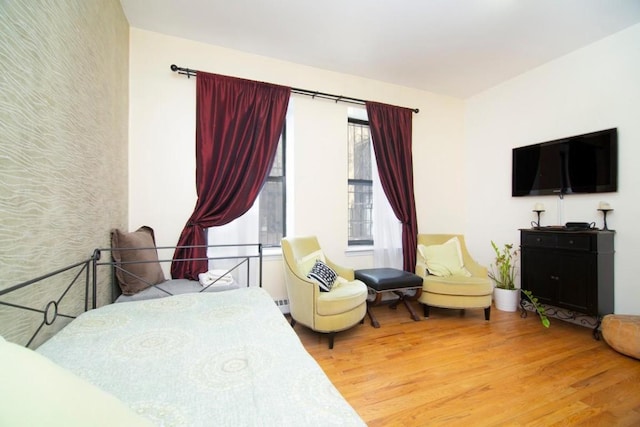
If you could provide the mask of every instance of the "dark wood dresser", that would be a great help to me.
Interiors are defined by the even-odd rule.
[[[571,231],[556,227],[543,228],[537,229],[521,229],[521,285],[523,289],[529,290],[543,303],[596,317],[600,320],[602,316],[614,312],[614,231],[591,230]]]

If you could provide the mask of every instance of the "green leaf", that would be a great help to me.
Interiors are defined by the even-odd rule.
[[[539,316],[542,324],[547,328],[550,326],[550,322],[546,315],[545,308],[538,304],[538,299],[533,296],[532,292],[527,290],[521,289],[522,294],[526,296],[533,305]]]

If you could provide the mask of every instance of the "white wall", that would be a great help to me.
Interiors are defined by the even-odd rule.
[[[462,232],[465,210],[464,185],[465,180],[463,125],[464,103],[460,100],[352,76],[330,72],[132,28],[130,51],[130,82],[129,223],[132,230],[144,224],[155,228],[158,245],[174,245],[195,204],[195,171],[194,146],[195,124],[195,81],[170,71],[171,64],[217,73],[331,93],[421,109],[413,118],[414,174],[419,231]],[[293,204],[296,225],[289,235],[316,234],[331,260],[356,268],[371,266],[373,256],[349,256],[345,253],[347,238],[347,150],[346,146],[347,104],[293,95],[292,100],[294,133],[293,142],[295,176]],[[286,297],[280,256],[264,260],[264,285],[274,298]]]
[[[568,221],[595,221],[598,227],[602,227],[602,215],[596,210],[599,201],[608,201],[615,210],[606,218],[610,229],[615,229],[615,309],[617,313],[640,314],[640,288],[635,267],[640,230],[635,224],[640,215],[640,203],[637,198],[640,185],[640,169],[637,164],[640,154],[640,24],[616,34],[522,75],[470,99],[466,102],[466,145],[465,149],[467,181],[464,197],[467,201],[466,230],[472,251],[484,264],[492,260],[490,242],[519,242],[519,228],[528,228],[535,217],[532,208],[536,202],[544,203],[547,211],[542,216],[542,225],[563,224]],[[619,135],[619,161],[618,192],[595,195],[574,195],[565,197],[562,202],[555,196],[511,198],[511,148],[613,127],[617,127]]]

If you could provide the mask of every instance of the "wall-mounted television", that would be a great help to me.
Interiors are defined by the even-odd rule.
[[[618,153],[617,144],[617,128],[590,133],[516,148],[512,151],[512,196],[522,196],[585,193],[617,192]]]

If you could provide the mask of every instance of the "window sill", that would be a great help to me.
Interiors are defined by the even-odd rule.
[[[262,249],[262,253],[263,259],[278,258],[282,256],[282,248],[280,247],[267,247],[269,248],[264,248]]]
[[[348,256],[363,256],[372,255],[374,250],[374,246],[368,246],[362,245],[364,246],[350,246],[345,250],[345,254]]]
[[[373,255],[374,247],[372,246],[349,246],[345,251],[346,256],[364,256]],[[267,259],[278,258],[282,257],[282,247],[270,247],[268,248],[263,248],[262,255],[263,259]]]

